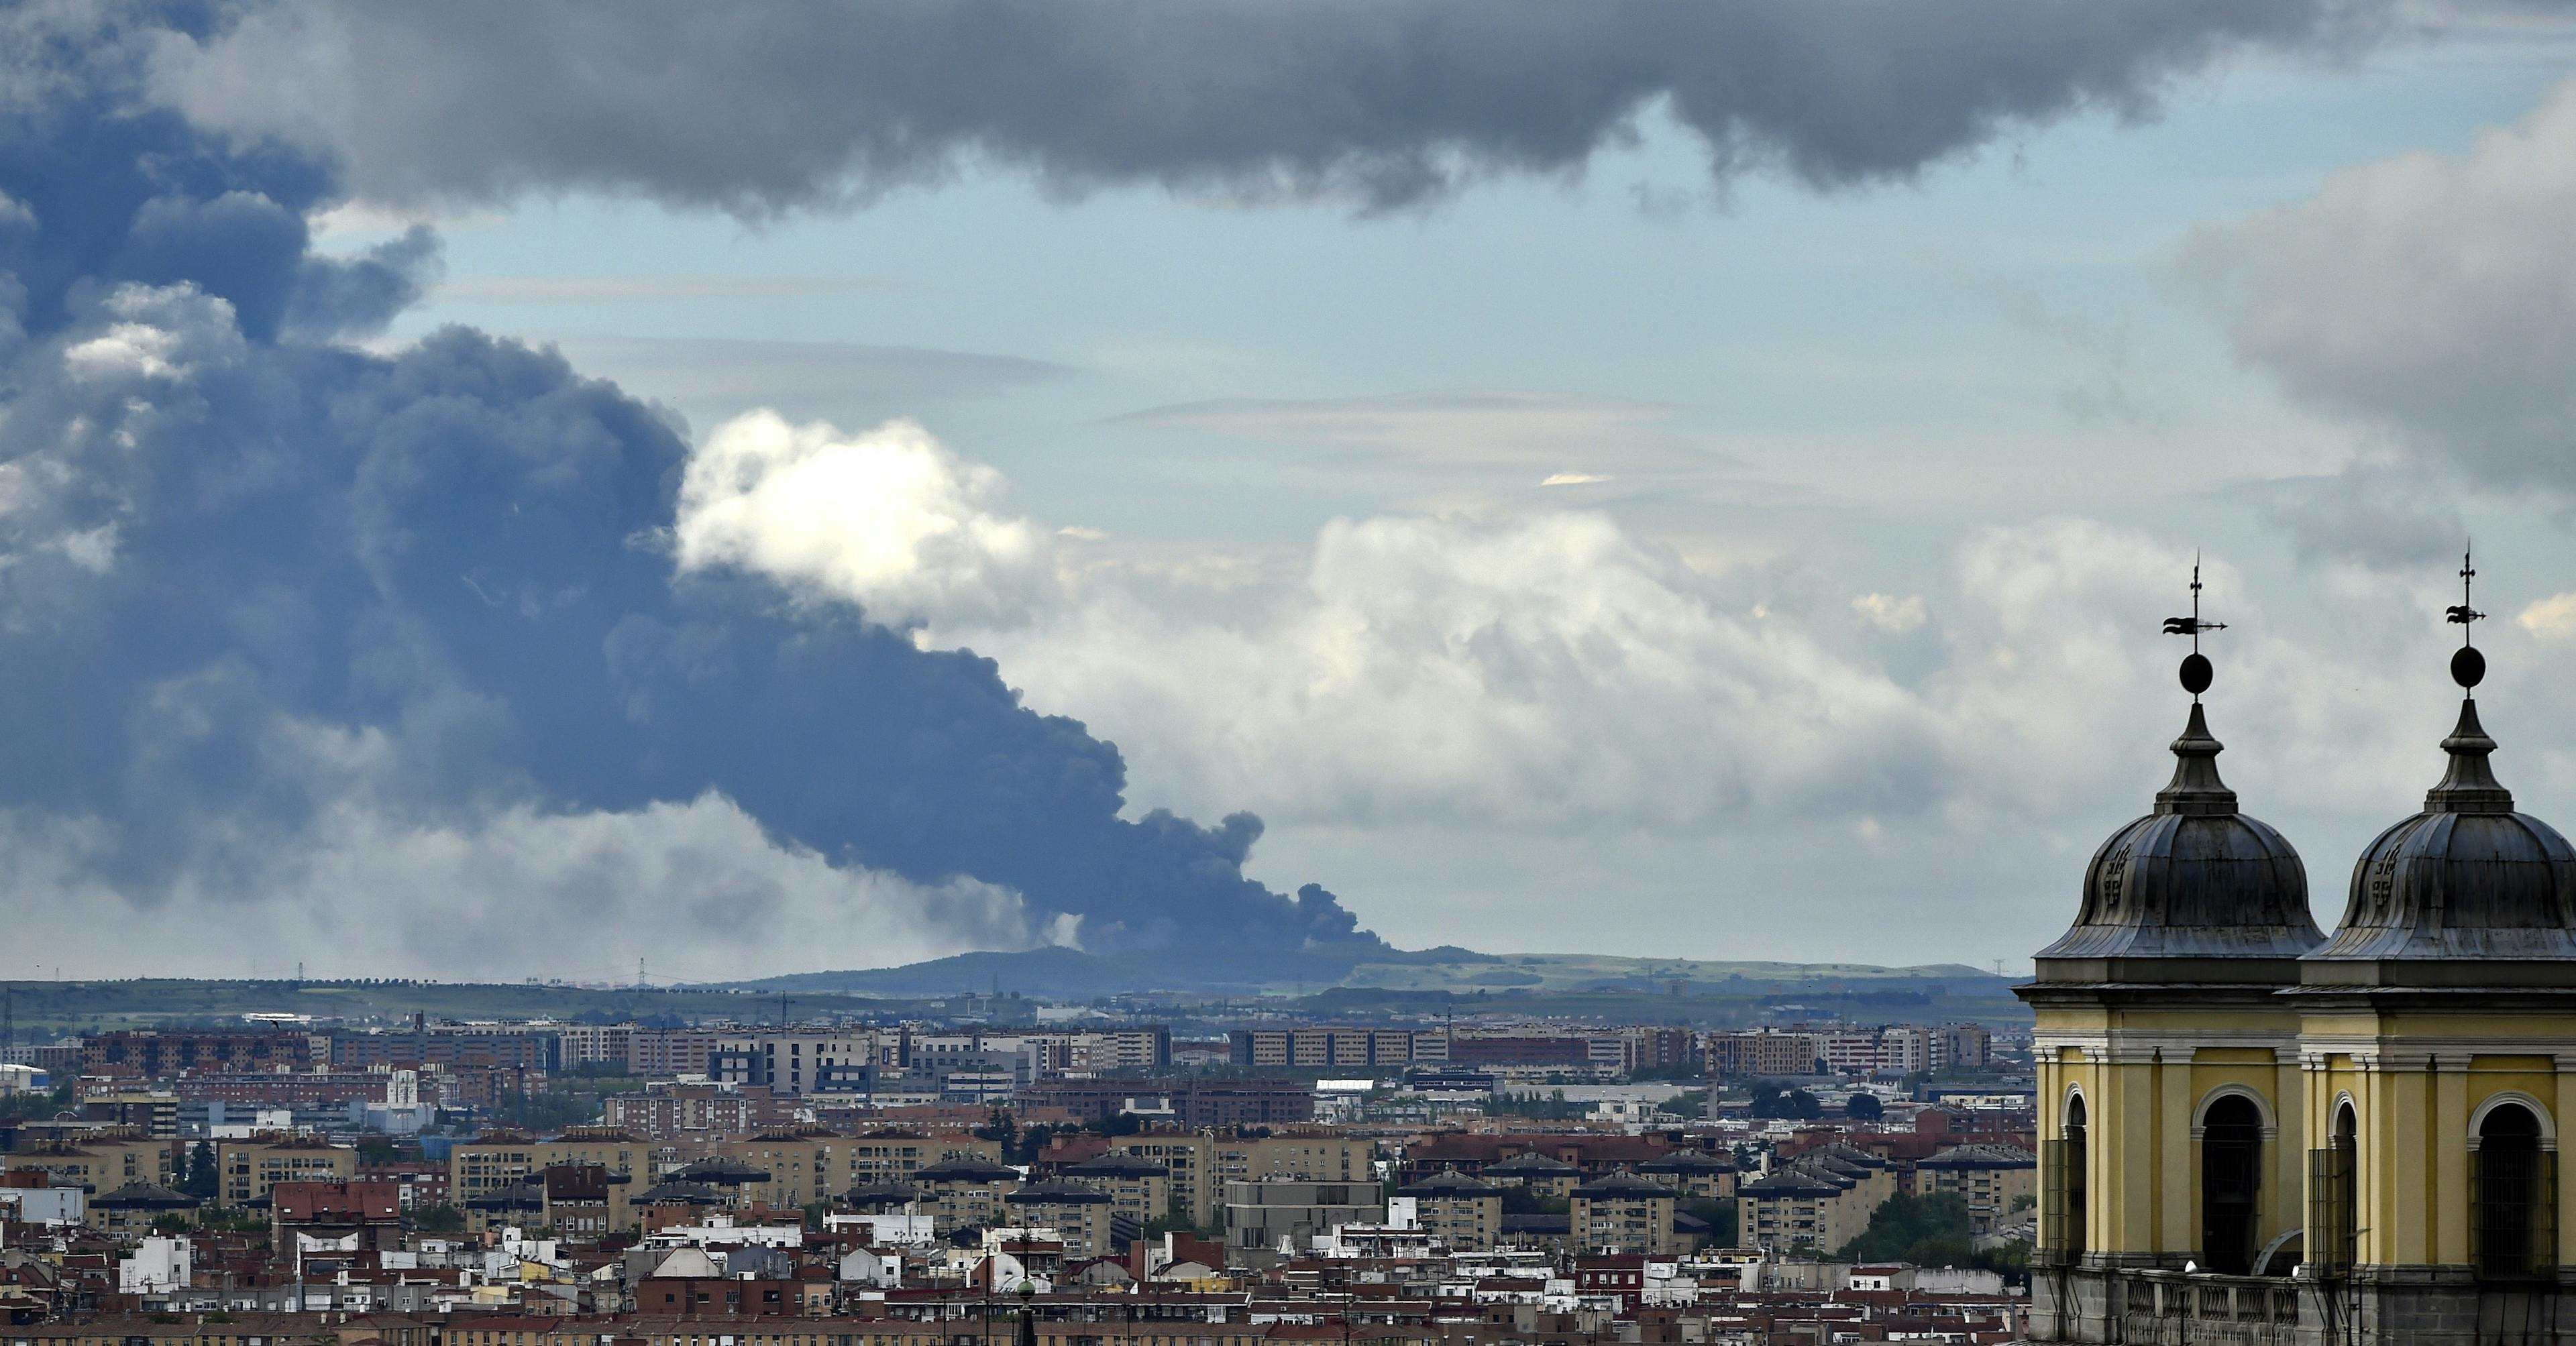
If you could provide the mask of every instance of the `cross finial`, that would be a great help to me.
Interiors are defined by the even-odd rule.
[[[2446,621],[2463,626],[2463,647],[2471,645],[2471,623],[2488,615],[2475,610],[2471,605],[2471,589],[2476,572],[2472,563],[2473,547],[2464,547],[2463,564],[2459,572],[2463,582],[2463,603],[2446,608]]]
[[[2184,660],[2181,671],[2182,684],[2196,699],[2210,685],[2211,667],[2199,650],[2199,638],[2202,632],[2226,629],[2226,624],[2202,620],[2200,613],[2200,596],[2203,585],[2200,577],[2201,561],[2197,553],[2189,587],[2192,597],[2192,611],[2189,617],[2170,617],[2164,620],[2162,633],[2190,635],[2193,643],[2193,650]]]
[[[2485,670],[2484,656],[2475,650],[2471,636],[2473,623],[2487,616],[2471,606],[2471,588],[2476,572],[2472,563],[2473,543],[2464,546],[2463,563],[2459,573],[2463,583],[2463,602],[2446,609],[2445,620],[2463,627],[2463,646],[2452,658],[2451,669],[2455,682],[2473,695],[2473,689],[2482,680]]]

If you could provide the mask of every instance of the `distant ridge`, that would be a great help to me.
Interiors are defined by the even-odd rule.
[[[1050,999],[1083,999],[1152,992],[1246,996],[1312,994],[1336,988],[1469,993],[1591,991],[1729,993],[1824,991],[1850,982],[1872,989],[1995,994],[2009,979],[1959,963],[1891,967],[1863,964],[1708,960],[1569,954],[1495,955],[1449,946],[1411,952],[1368,946],[1283,952],[1233,949],[1158,950],[1100,954],[1058,947],[1011,952],[973,952],[891,968],[809,972],[722,983],[725,987],[768,992],[835,992],[895,998],[1000,992]]]

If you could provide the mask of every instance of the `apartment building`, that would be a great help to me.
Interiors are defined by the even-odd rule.
[[[179,1149],[173,1141],[151,1138],[142,1127],[113,1127],[23,1144],[15,1151],[0,1155],[0,1167],[12,1170],[42,1170],[51,1174],[53,1185],[83,1187],[93,1198],[137,1182],[171,1188]]]
[[[1794,1169],[1786,1169],[1746,1182],[1739,1190],[1738,1244],[1771,1253],[1785,1253],[1797,1248],[1829,1252],[1843,1246],[1866,1227],[1865,1221],[1855,1226],[1843,1201],[1846,1189],[1815,1174]]]
[[[123,1091],[113,1093],[87,1095],[79,1101],[81,1120],[137,1128],[152,1139],[175,1139],[179,1133],[179,1094],[142,1091]]]
[[[1376,1150],[1373,1140],[1307,1130],[1250,1138],[1231,1130],[1208,1129],[1188,1132],[1144,1132],[1110,1140],[1109,1152],[1152,1162],[1167,1169],[1170,1195],[1184,1204],[1194,1224],[1208,1228],[1218,1220],[1228,1182],[1292,1179],[1344,1182],[1373,1181]]]
[[[336,1146],[316,1137],[270,1133],[237,1140],[229,1139],[214,1141],[219,1178],[217,1203],[237,1209],[267,1197],[278,1183],[289,1182],[345,1184],[355,1179],[356,1149]]]
[[[1673,1188],[1686,1200],[1728,1200],[1735,1196],[1738,1183],[1738,1167],[1732,1158],[1696,1150],[1676,1150],[1670,1154],[1639,1164],[1636,1170],[1641,1176]]]
[[[636,1029],[633,1025],[576,1025],[564,1026],[558,1030],[560,1063],[567,1069],[586,1066],[633,1070]]]
[[[860,1090],[879,1063],[879,1038],[873,1030],[837,1028],[780,1030],[723,1035],[709,1061],[709,1075],[715,1081],[739,1085],[765,1085],[778,1094],[791,1096],[822,1092]]]
[[[779,1100],[768,1086],[658,1083],[640,1092],[610,1095],[605,1102],[605,1124],[645,1138],[659,1141],[740,1138],[789,1125],[793,1106]]]
[[[1222,1218],[1228,1243],[1248,1247],[1278,1248],[1284,1240],[1294,1250],[1310,1247],[1314,1238],[1347,1223],[1382,1223],[1385,1211],[1375,1183],[1330,1183],[1275,1179],[1226,1183]]]
[[[86,1075],[167,1078],[192,1069],[242,1070],[305,1066],[313,1059],[312,1040],[306,1033],[271,1030],[236,1032],[196,1032],[145,1030],[117,1030],[93,1035],[81,1043],[80,1070]]]
[[[454,1144],[449,1153],[448,1198],[460,1206],[489,1193],[533,1182],[546,1168],[571,1165],[596,1165],[626,1180],[631,1191],[639,1191],[657,1181],[657,1151],[652,1140],[617,1128],[575,1128],[558,1139],[540,1140],[511,1133],[486,1133],[483,1137]]]
[[[1892,1165],[1882,1156],[1837,1144],[1802,1153],[1768,1176],[1739,1186],[1739,1243],[1772,1251],[1784,1251],[1803,1244],[1829,1254],[1862,1233],[1879,1206],[1898,1193],[1898,1177]]]
[[[1722,1078],[1781,1077],[1812,1075],[1818,1071],[1820,1053],[1818,1041],[1812,1033],[1762,1029],[1758,1030],[1710,1033],[1703,1044],[1708,1074]]]
[[[1018,1170],[981,1157],[959,1157],[942,1160],[912,1172],[907,1182],[920,1194],[917,1209],[934,1216],[934,1228],[942,1232],[969,1227],[987,1227],[1005,1223],[1012,1218],[1004,1198],[1023,1185]]]
[[[709,1030],[658,1030],[636,1029],[629,1035],[630,1069],[634,1074],[654,1076],[704,1076],[709,1073],[711,1057],[723,1040],[723,1035]]]
[[[1131,1153],[1108,1153],[1067,1167],[1062,1175],[1108,1195],[1112,1200],[1112,1212],[1139,1227],[1170,1214],[1174,1199],[1168,1166]]]
[[[1092,1031],[1075,1034],[1071,1040],[1066,1068],[1078,1072],[1144,1071],[1169,1069],[1172,1064],[1171,1033],[1166,1025],[1116,1030]]]
[[[1632,1173],[1618,1173],[1581,1184],[1571,1189],[1570,1237],[1577,1248],[1586,1252],[1654,1256],[1670,1255],[1683,1251],[1674,1220],[1680,1194],[1674,1189]]]
[[[1454,1250],[1484,1250],[1500,1243],[1503,1189],[1452,1170],[1447,1170],[1399,1188],[1396,1196],[1413,1201],[1416,1220],[1424,1231]]]
[[[1063,1240],[1063,1257],[1073,1259],[1109,1256],[1116,1253],[1117,1208],[1111,1194],[1084,1182],[1067,1178],[1057,1178],[1022,1186],[1005,1194],[1002,1200],[1012,1225],[1022,1229],[1055,1229]]]
[[[1421,1035],[1415,1031],[1327,1025],[1272,1029],[1234,1030],[1229,1035],[1229,1056],[1233,1065],[1327,1069],[1378,1066],[1404,1067],[1421,1058],[1415,1047]]]
[[[1990,1144],[1966,1144],[1949,1148],[1916,1162],[1916,1192],[1953,1192],[1962,1197],[1968,1208],[1973,1232],[1983,1234],[2017,1222],[2015,1212],[2035,1206],[2038,1194],[2036,1155],[2016,1147]]]

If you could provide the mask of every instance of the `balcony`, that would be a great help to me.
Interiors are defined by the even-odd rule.
[[[2101,1325],[2112,1328],[2107,1339],[2144,1346],[2295,1346],[2300,1318],[2302,1283],[2283,1278],[2186,1274],[2177,1270],[2080,1268],[2067,1270],[2063,1291],[2080,1313],[2098,1304]],[[2079,1329],[2075,1335],[2100,1340]]]

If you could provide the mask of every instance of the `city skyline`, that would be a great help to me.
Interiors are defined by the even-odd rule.
[[[2332,921],[2349,857],[2440,774],[2460,551],[2475,533],[2496,769],[2537,815],[2576,816],[2576,711],[2549,694],[2576,658],[2574,266],[2557,235],[2576,204],[2576,27],[2547,5],[2314,2],[2099,11],[1997,4],[1942,21],[1870,6],[1467,16],[1455,5],[1047,9],[942,22],[909,10],[669,12],[663,33],[589,14],[35,7],[12,14],[0,166],[6,642],[6,977],[277,974],[617,980],[641,954],[674,980],[734,980],[1059,944],[1107,952],[1419,948],[2019,969],[2063,924],[2094,845],[2149,804],[2187,705],[2161,624],[2203,574],[2225,779],[2305,857],[2317,918]]]

